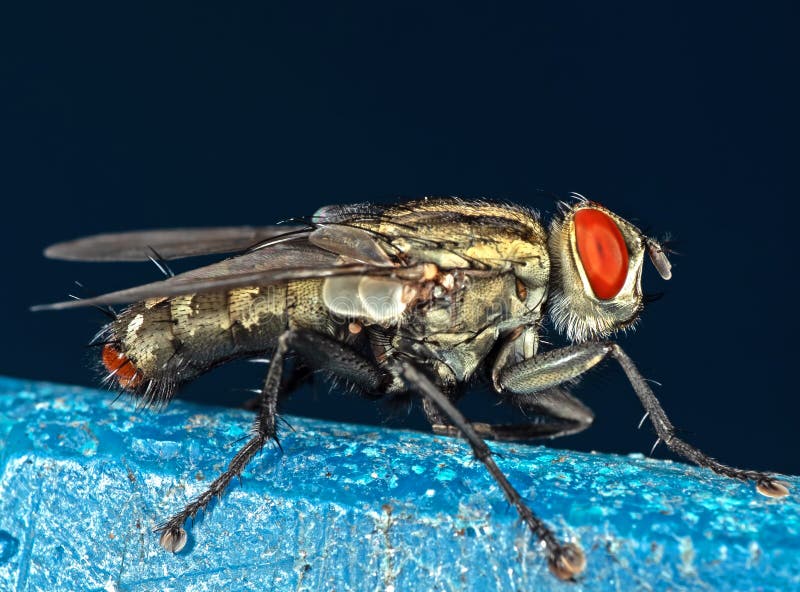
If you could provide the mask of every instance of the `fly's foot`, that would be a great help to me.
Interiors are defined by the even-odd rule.
[[[765,496],[778,499],[787,496],[789,492],[788,484],[768,477],[759,479],[756,484],[756,490],[761,494]]]
[[[162,529],[162,533],[159,539],[159,545],[168,552],[177,553],[181,551],[186,544],[188,537],[185,529],[179,526],[166,526]]]
[[[548,562],[548,566],[551,572],[561,580],[568,581],[573,579],[578,575],[583,572],[586,566],[586,557],[582,550],[575,544],[570,543],[558,547],[554,552]]]

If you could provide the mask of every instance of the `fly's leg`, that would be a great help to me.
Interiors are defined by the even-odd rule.
[[[284,369],[284,377],[281,384],[279,392],[279,402],[296,391],[302,386],[313,381],[313,370],[303,365],[292,368],[287,376]],[[258,395],[247,400],[242,403],[241,407],[246,410],[253,411],[257,411],[261,408],[262,392],[260,389],[252,389]]]
[[[476,458],[482,462],[503,491],[510,504],[514,506],[522,519],[530,529],[544,544],[550,570],[562,580],[570,580],[585,569],[585,557],[581,549],[573,544],[561,544],[547,525],[530,510],[494,461],[491,451],[484,441],[476,432],[472,425],[455,406],[446,395],[439,390],[420,370],[408,363],[403,363],[400,369],[401,375],[411,388],[421,393],[423,397],[436,405],[447,418],[464,436],[471,447]]]
[[[181,511],[157,527],[156,531],[161,533],[159,543],[167,551],[178,552],[185,546],[187,535],[183,525],[188,518],[194,518],[199,511],[205,509],[214,497],[220,497],[233,479],[238,476],[269,440],[273,440],[279,445],[275,426],[278,397],[281,385],[284,363],[289,350],[297,351],[314,367],[327,370],[366,389],[379,387],[384,375],[367,360],[335,340],[307,331],[291,331],[281,334],[261,393],[259,410],[252,429],[252,436],[233,458],[224,472],[212,482],[208,489],[193,500]]]
[[[255,454],[261,450],[266,442],[271,439],[277,441],[275,426],[278,395],[282,377],[284,361],[287,351],[287,334],[283,334],[279,340],[260,397],[259,411],[252,427],[252,436],[233,458],[224,472],[214,480],[207,490],[191,501],[179,512],[157,527],[155,531],[161,533],[159,543],[166,551],[177,553],[186,545],[187,535],[183,525],[188,518],[194,518],[199,511],[205,509],[214,497],[220,497],[235,476],[240,474],[252,459]]]
[[[309,368],[326,371],[332,374],[337,378],[352,384],[368,395],[383,392],[387,378],[383,371],[373,362],[339,341],[312,331],[302,330],[296,330],[287,333],[286,338],[289,348],[301,356]]]
[[[676,453],[702,467],[708,468],[719,474],[743,481],[754,481],[758,492],[769,497],[782,497],[788,494],[786,486],[772,477],[762,472],[739,469],[720,463],[678,437],[674,428],[653,392],[632,361],[618,344],[610,342],[587,342],[540,354],[503,370],[499,377],[499,385],[502,389],[517,393],[535,393],[574,379],[587,371],[609,356],[615,359],[621,366],[646,411],[659,439]]]
[[[541,421],[516,424],[492,424],[477,422],[471,424],[476,433],[484,438],[501,441],[505,440],[522,441],[544,438],[553,438],[577,433],[586,429],[593,423],[594,415],[590,408],[562,388],[556,387],[540,392],[526,393],[508,393],[508,403],[516,405],[526,414],[535,414],[542,417]],[[459,429],[439,419],[440,415],[429,414],[425,405],[425,410],[434,432],[441,435],[460,436]]]

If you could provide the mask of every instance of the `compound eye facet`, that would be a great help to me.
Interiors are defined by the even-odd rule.
[[[603,301],[613,299],[621,290],[627,277],[629,258],[627,247],[621,232],[611,217],[602,211],[585,207],[574,214],[574,226],[577,249],[582,265],[595,296]]]

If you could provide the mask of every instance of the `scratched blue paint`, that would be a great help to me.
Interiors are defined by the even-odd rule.
[[[285,454],[267,447],[210,513],[197,519],[185,550],[174,556],[161,551],[151,528],[204,489],[234,453],[238,441],[247,434],[252,415],[244,411],[196,406],[175,402],[164,413],[139,412],[125,399],[111,405],[113,395],[85,389],[0,379],[0,590],[153,590],[397,590],[782,590],[800,590],[800,477],[786,477],[794,490],[788,499],[777,501],[758,496],[752,488],[686,465],[634,457],[582,454],[533,446],[492,444],[503,455],[497,461],[528,501],[564,538],[578,540],[589,558],[586,573],[577,584],[559,583],[546,571],[539,548],[508,507],[497,488],[461,441],[417,433],[290,418],[295,431],[281,434]]]

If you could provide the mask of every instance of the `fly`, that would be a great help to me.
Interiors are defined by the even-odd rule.
[[[39,306],[35,310],[128,304],[100,333],[101,360],[110,381],[148,405],[165,405],[182,385],[214,367],[235,358],[271,359],[259,400],[252,436],[205,492],[157,527],[162,548],[178,553],[188,540],[183,524],[219,496],[267,442],[277,439],[276,425],[278,397],[297,382],[284,367],[288,354],[296,354],[310,369],[326,371],[369,397],[418,396],[434,433],[465,438],[534,535],[542,541],[550,571],[561,580],[572,580],[585,569],[585,556],[577,542],[562,542],[545,522],[534,514],[496,464],[485,439],[524,441],[576,433],[590,426],[595,415],[567,389],[575,380],[608,357],[619,362],[661,442],[686,459],[730,478],[754,482],[759,493],[778,498],[789,494],[786,485],[767,474],[723,465],[680,438],[651,389],[627,354],[609,337],[638,321],[644,303],[640,278],[646,254],[664,281],[671,278],[671,265],[660,243],[599,204],[578,196],[560,209],[546,230],[537,213],[517,205],[450,198],[427,199],[386,206],[363,204],[325,207],[296,226],[161,230],[99,235],[50,246],[45,253],[50,258],[94,261],[157,261],[162,268],[167,260],[203,254],[239,253],[222,261],[159,281],[86,299]],[[485,376],[504,400],[540,421],[493,425],[468,421],[456,405],[473,376]],[[540,352],[539,331],[547,319],[571,344]]]

